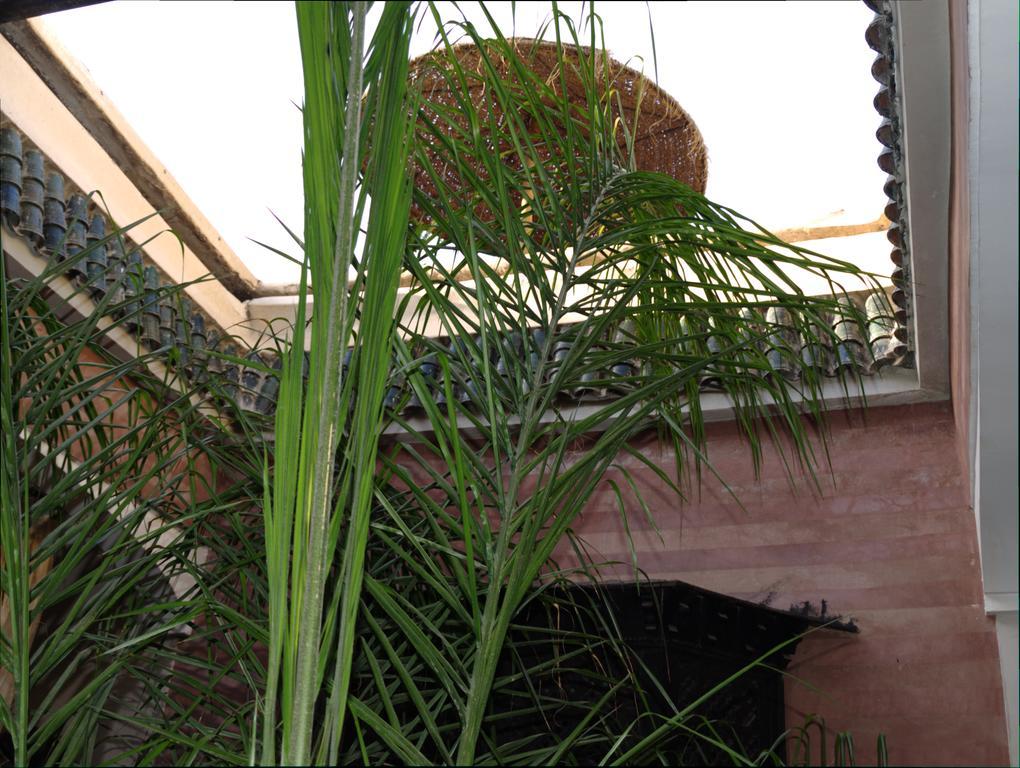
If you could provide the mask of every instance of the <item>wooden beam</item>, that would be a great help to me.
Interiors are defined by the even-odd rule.
[[[883,214],[873,221],[859,224],[806,227],[779,230],[773,233],[779,239],[787,243],[849,237],[862,234],[885,231],[890,225],[889,219]],[[596,253],[578,260],[577,266],[589,266],[601,262],[604,258]],[[457,282],[463,282],[473,280],[470,270],[464,269],[454,277]],[[401,287],[407,287],[416,282],[411,274],[402,274],[400,282]],[[509,271],[507,266],[499,266],[494,269],[499,275],[505,275]],[[433,280],[440,281],[447,279],[438,273],[432,273]]]
[[[197,258],[237,300],[243,301],[255,296],[259,282],[228,245],[109,100],[92,81],[90,77],[56,39],[36,22],[19,21],[0,28],[0,32],[67,109],[131,181],[142,195],[161,216]]]
[[[5,0],[0,6],[0,23],[22,20],[51,13],[74,9],[104,2],[109,0]]]

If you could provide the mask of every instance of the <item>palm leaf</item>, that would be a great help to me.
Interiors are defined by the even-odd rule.
[[[767,442],[780,447],[792,482],[813,481],[828,458],[811,425],[825,416],[821,375],[784,333],[818,349],[839,344],[831,319],[864,320],[839,300],[871,279],[848,264],[781,242],[756,224],[668,177],[634,168],[634,128],[615,119],[594,12],[581,29],[555,7],[551,20],[559,77],[537,77],[519,47],[498,32],[488,41],[463,19],[448,21],[429,3],[443,35],[433,58],[445,95],[437,102],[408,84],[408,47],[415,10],[386,3],[370,36],[365,3],[300,4],[297,11],[305,80],[305,229],[297,328],[308,346],[271,339],[282,364],[272,441],[263,440],[268,425],[238,406],[229,382],[202,370],[210,361],[274,371],[249,353],[216,350],[156,377],[147,367],[156,352],[121,361],[102,351],[103,316],[126,328],[132,324],[133,301],[108,294],[91,316],[67,321],[42,301],[47,283],[68,268],[59,263],[40,279],[5,285],[0,298],[0,415],[4,436],[1,591],[12,618],[0,634],[0,657],[15,687],[9,701],[0,697],[0,725],[13,735],[11,761],[229,763],[447,762],[527,763],[666,759],[672,739],[697,738],[743,761],[722,726],[698,721],[697,702],[666,703],[671,715],[656,714],[665,694],[627,647],[598,588],[567,601],[570,583],[597,583],[598,567],[572,537],[572,525],[638,437],[653,430],[674,450],[675,465],[651,469],[680,496],[710,467],[702,396],[707,380],[727,396],[756,464]],[[621,514],[654,515],[637,482],[622,473]],[[833,295],[806,297],[790,274],[795,269],[826,276]],[[573,676],[595,691],[582,712],[563,694],[562,681]],[[479,66],[466,70],[454,50],[453,38],[479,47]],[[564,570],[555,560],[573,545],[582,566]],[[409,166],[428,175],[430,189],[409,187]],[[563,83],[570,67],[584,93],[568,96]],[[853,369],[838,369],[846,394],[857,386]],[[532,611],[547,611],[548,625],[523,624]],[[389,425],[404,433],[399,442],[380,443]],[[314,283],[318,308],[311,314],[304,293]],[[552,660],[534,655],[538,646],[555,649]],[[399,392],[392,410],[383,406],[386,392]],[[567,611],[578,630],[556,623]]]

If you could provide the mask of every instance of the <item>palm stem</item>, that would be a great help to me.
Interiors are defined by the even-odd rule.
[[[324,580],[331,554],[327,546],[333,485],[333,465],[337,440],[336,425],[342,374],[340,352],[347,311],[346,268],[353,259],[355,188],[358,172],[358,142],[360,133],[364,35],[367,10],[365,3],[358,0],[352,3],[352,42],[350,51],[339,190],[338,213],[327,317],[322,382],[321,402],[309,405],[317,408],[317,429],[304,437],[315,441],[314,468],[312,479],[307,540],[304,544],[309,552],[299,628],[296,680],[291,717],[291,739],[285,758],[288,763],[299,765],[308,764],[313,730],[312,713],[320,688],[320,635],[324,597]],[[343,709],[336,715],[342,724]],[[321,277],[315,283],[323,284]]]

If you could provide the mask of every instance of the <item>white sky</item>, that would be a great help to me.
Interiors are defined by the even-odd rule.
[[[596,2],[596,10],[603,19],[606,45],[615,57],[655,79],[649,23],[654,25],[659,85],[677,99],[699,125],[709,151],[708,196],[773,228],[809,225],[842,210],[841,223],[873,221],[882,211],[884,174],[876,166],[878,116],[871,105],[878,86],[869,73],[874,54],[863,40],[872,13],[860,2],[738,3]],[[240,2],[164,3],[135,0],[96,5],[50,15],[43,19],[118,108],[234,250],[259,278],[269,283],[294,281],[295,267],[249,240],[261,240],[293,254],[295,247],[269,210],[299,234],[302,228],[301,125],[302,78],[294,12],[290,2]],[[517,2],[516,34],[532,36],[551,11],[548,2]],[[436,29],[429,18],[420,27],[411,53],[429,50]],[[504,33],[511,31],[510,2],[489,3]],[[869,267],[888,271],[888,249],[865,259]],[[580,17],[582,3],[568,2],[559,7]],[[471,19],[484,29],[481,13],[469,12]]]

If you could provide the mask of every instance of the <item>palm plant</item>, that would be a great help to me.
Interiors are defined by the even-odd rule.
[[[828,276],[861,277],[854,266],[784,244],[751,222],[665,176],[639,172],[617,138],[618,125],[593,24],[584,49],[574,24],[553,8],[559,72],[574,68],[585,90],[580,109],[555,79],[536,76],[516,46],[499,34],[486,41],[466,22],[452,25],[482,52],[478,68],[464,69],[433,5],[444,39],[436,54],[446,105],[404,93],[408,9],[386,6],[367,62],[380,50],[399,51],[360,86],[358,48],[365,9],[341,3],[334,8],[298,9],[306,76],[306,257],[319,308],[311,323],[309,388],[300,383],[301,350],[294,350],[284,367],[274,469],[266,504],[273,627],[262,761],[272,763],[277,674],[283,679],[283,759],[499,762],[559,760],[575,744],[605,738],[606,756],[625,761],[641,756],[690,716],[690,707],[646,738],[604,731],[597,706],[569,737],[552,744],[502,740],[493,698],[544,670],[522,667],[500,678],[500,662],[515,653],[511,638],[515,617],[549,582],[565,577],[551,559],[576,518],[635,436],[655,428],[675,447],[676,468],[660,468],[636,455],[681,494],[687,456],[700,467],[705,449],[699,382],[710,374],[729,397],[757,461],[763,436],[792,435],[795,458],[812,473],[817,462],[802,415],[821,415],[820,380],[813,363],[786,347],[796,378],[773,376],[763,343],[777,333],[761,317],[767,307],[787,309],[792,331],[816,346],[833,342],[829,312],[861,320],[836,299],[807,297],[785,271],[791,266]],[[409,189],[404,164],[411,114],[416,119],[415,165],[431,182],[412,191],[416,216],[408,228]],[[559,405],[562,392],[613,387],[621,394],[580,414]],[[369,194],[373,200],[362,257],[353,259],[353,224]],[[378,452],[378,436],[388,419],[415,441]],[[611,634],[581,638],[580,654],[613,642]],[[395,307],[399,260],[410,287]],[[400,406],[413,400],[423,419],[409,421]],[[316,697],[325,707],[317,723],[309,716]],[[387,368],[392,409],[383,415]],[[349,370],[339,360],[344,345],[352,351]],[[438,322],[443,338],[425,332]],[[491,103],[475,104],[479,90]]]
[[[202,444],[225,428],[177,365],[166,367],[167,345],[152,350],[138,341],[134,356],[117,356],[105,341],[111,337],[136,338],[124,329],[140,323],[140,286],[125,272],[88,311],[75,313],[70,307],[90,305],[96,286],[78,278],[96,249],[119,246],[124,253],[127,228],[117,230],[64,259],[53,258],[37,276],[9,277],[3,263],[0,296],[0,416],[3,429],[2,493],[0,515],[0,732],[5,743],[0,758],[18,765],[90,762],[111,753],[111,735],[128,736],[127,720],[158,711],[164,658],[171,658],[182,628],[198,614],[195,550],[201,546],[200,527],[191,525],[223,501],[216,491],[219,467],[211,467]],[[172,286],[150,293],[152,301],[179,302],[186,286]],[[155,681],[156,699],[144,687]]]
[[[386,3],[370,28],[367,3],[297,4],[305,80],[305,235],[296,326],[308,345],[278,343],[280,387],[272,438],[207,376],[203,393],[152,377],[145,354],[124,362],[102,353],[97,315],[67,324],[40,297],[68,262],[32,282],[6,284],[1,298],[4,455],[2,592],[11,615],[0,648],[15,691],[0,707],[14,762],[152,762],[166,752],[176,763],[477,762],[648,761],[681,738],[698,737],[739,761],[753,760],[698,723],[698,702],[668,702],[627,648],[598,589],[567,595],[559,586],[598,579],[570,528],[595,493],[609,483],[621,500],[621,514],[652,513],[618,458],[628,453],[681,495],[707,464],[701,383],[708,377],[728,396],[756,463],[765,440],[790,447],[790,475],[811,478],[822,461],[812,431],[825,412],[816,362],[782,340],[795,333],[816,351],[837,343],[830,314],[861,322],[840,300],[839,279],[867,279],[851,265],[782,243],[752,222],[668,177],[635,169],[632,126],[618,120],[594,14],[583,32],[554,7],[552,22],[558,69],[583,85],[581,98],[567,98],[562,79],[537,77],[521,47],[499,34],[487,41],[468,23],[443,21],[436,7]],[[433,13],[444,36],[427,64],[443,86],[444,102],[430,102],[409,73],[408,48],[416,12]],[[651,429],[673,448],[675,466],[659,467],[630,446]],[[834,297],[806,297],[787,273],[791,266],[831,277]],[[30,704],[33,689],[80,674],[84,682],[68,702],[55,694]],[[524,617],[547,610],[572,612],[573,629],[529,626]],[[562,679],[582,676],[593,694],[582,709],[563,698]],[[69,619],[32,637],[32,622],[70,601]],[[456,55],[453,33],[479,48],[481,65],[468,70]],[[131,741],[110,747],[110,722],[130,731]],[[609,470],[618,470],[635,500],[628,507]],[[581,567],[559,568],[556,558],[573,547]],[[33,550],[32,533],[43,518],[54,526]],[[795,376],[778,376],[769,355],[778,352]],[[789,324],[765,323],[766,309],[784,309]],[[196,487],[212,466],[230,480]],[[602,392],[582,408],[564,393]],[[408,166],[427,176],[430,184],[411,186]],[[538,646],[557,648],[555,664],[533,652]],[[111,381],[133,383],[110,403]],[[129,407],[129,428],[108,423]],[[197,548],[211,553],[203,568],[193,562]],[[173,631],[185,624],[192,635],[180,643]],[[315,313],[304,295],[314,285]]]

